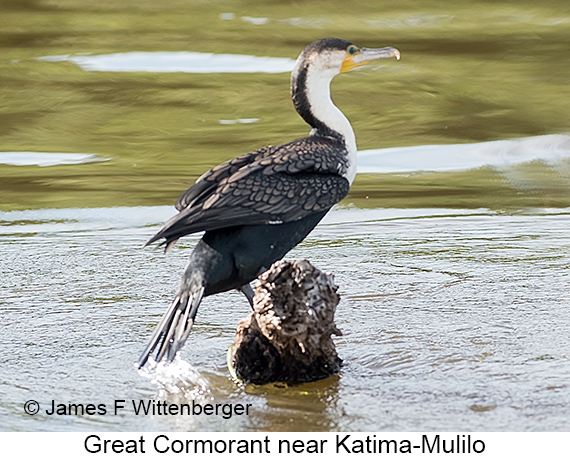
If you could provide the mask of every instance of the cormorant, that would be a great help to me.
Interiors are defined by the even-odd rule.
[[[394,57],[399,60],[400,52],[392,47],[374,49],[364,48],[338,38],[325,38],[309,44],[298,57],[291,76],[291,96],[297,112],[312,128],[309,136],[280,146],[268,146],[233,159],[217,166],[204,174],[178,200],[175,206],[179,213],[171,219],[148,241],[147,245],[163,238],[166,252],[183,236],[197,232],[206,231],[190,256],[188,267],[182,277],[177,295],[159,324],[138,362],[139,368],[145,365],[150,355],[156,350],[154,358],[159,363],[165,356],[172,361],[190,333],[202,297],[239,288],[252,304],[253,291],[249,283],[304,239],[332,207],[346,196],[356,173],[356,158],[357,150],[354,132],[348,120],[333,103],[330,96],[330,84],[334,76],[376,59]]]

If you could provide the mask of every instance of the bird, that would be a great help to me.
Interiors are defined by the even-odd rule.
[[[167,253],[181,237],[192,233],[205,232],[191,253],[175,298],[161,320],[138,361],[138,369],[142,368],[152,356],[157,364],[164,359],[171,362],[187,340],[195,320],[200,303],[204,297],[236,289],[242,291],[252,306],[254,293],[250,283],[298,244],[309,234],[331,208],[346,196],[355,177],[357,148],[354,131],[349,121],[331,99],[330,84],[335,76],[375,60],[385,58],[400,58],[400,52],[395,47],[367,48],[339,38],[324,38],[310,43],[297,58],[291,74],[291,97],[296,111],[311,128],[309,136],[278,146],[269,146],[238,156],[211,169],[198,178],[194,184],[180,196],[174,207],[179,211],[144,246],[161,240]]]

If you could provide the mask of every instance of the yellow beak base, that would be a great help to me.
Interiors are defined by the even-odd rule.
[[[358,63],[354,62],[353,57],[355,56],[349,55],[344,60],[341,66],[341,68],[340,73],[344,73],[349,71],[359,66],[364,65],[367,61],[362,62]]]

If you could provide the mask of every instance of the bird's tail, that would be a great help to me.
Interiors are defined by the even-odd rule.
[[[176,354],[183,346],[191,331],[198,308],[203,296],[204,288],[202,287],[192,291],[184,291],[178,294],[158,325],[138,362],[138,369],[142,368],[146,363],[151,355],[156,349],[156,353],[153,357],[158,364],[166,355],[168,362],[173,360]]]

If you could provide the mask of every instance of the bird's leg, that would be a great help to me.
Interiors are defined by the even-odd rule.
[[[253,298],[255,294],[255,293],[252,288],[250,283],[248,283],[239,288],[239,289],[246,297],[248,300],[253,310]],[[267,268],[263,267],[261,267],[258,273],[258,276],[268,270]]]
[[[255,294],[250,284],[248,283],[239,288],[240,291],[245,295],[249,302],[253,310],[253,298]]]

